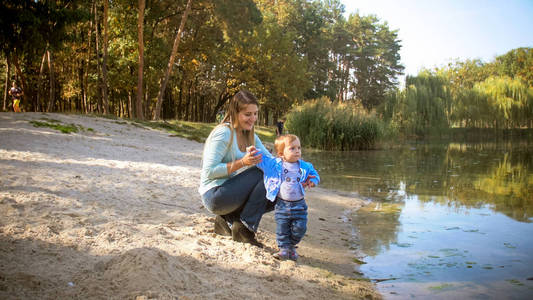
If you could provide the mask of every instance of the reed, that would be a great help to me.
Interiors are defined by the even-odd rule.
[[[373,114],[368,113],[363,109],[351,104],[332,102],[326,96],[322,98],[308,101],[301,105],[294,107],[287,115],[286,127],[289,132],[299,136],[303,146],[325,150],[339,150],[343,151],[369,149],[373,148],[379,138],[383,135],[384,129],[383,122]]]

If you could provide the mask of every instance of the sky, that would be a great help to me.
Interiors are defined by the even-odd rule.
[[[463,61],[467,59],[480,59],[485,62],[493,61],[496,56],[502,55],[513,49],[521,47],[533,47],[533,0],[340,0],[345,6],[346,15],[359,11],[360,15],[376,15],[381,22],[387,22],[390,30],[398,30],[398,37],[402,46],[400,51],[401,62],[405,67],[405,75],[415,75],[423,68],[441,67],[456,59]]]

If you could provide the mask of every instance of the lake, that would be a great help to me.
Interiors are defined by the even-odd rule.
[[[357,192],[360,197],[371,201],[369,205],[357,211],[351,220],[358,237],[352,248],[363,257],[359,270],[366,277],[372,280],[386,299],[403,299],[407,298],[432,299],[533,299],[533,142],[523,142],[411,144],[391,150],[344,152],[325,152],[305,151],[304,159],[313,163],[322,178],[321,187],[337,190]]]

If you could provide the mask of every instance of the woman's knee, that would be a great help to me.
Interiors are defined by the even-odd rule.
[[[212,191],[214,192],[209,193],[202,197],[203,206],[211,212],[218,215],[225,215],[233,212],[239,209],[242,205],[242,203],[236,202],[234,198],[228,199],[228,197],[222,193],[216,190]]]
[[[244,175],[253,182],[263,182],[263,171],[262,171],[257,167],[256,166],[249,168],[249,169],[242,173]]]

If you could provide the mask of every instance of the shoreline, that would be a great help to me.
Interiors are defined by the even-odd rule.
[[[0,113],[0,211],[4,217],[0,221],[0,298],[93,298],[174,299],[293,298],[382,299],[374,285],[358,275],[350,243],[353,233],[346,213],[363,206],[364,201],[347,194],[313,187],[306,196],[309,208],[308,232],[299,246],[299,262],[275,260],[272,255],[276,250],[274,213],[264,215],[257,237],[265,245],[264,249],[232,241],[230,237],[215,236],[213,229],[214,216],[204,209],[197,191],[203,144],[171,136],[165,132],[133,125],[126,120],[116,120],[90,116],[49,113]],[[65,134],[47,127],[34,127],[29,121],[47,121],[78,125],[79,133]]]

